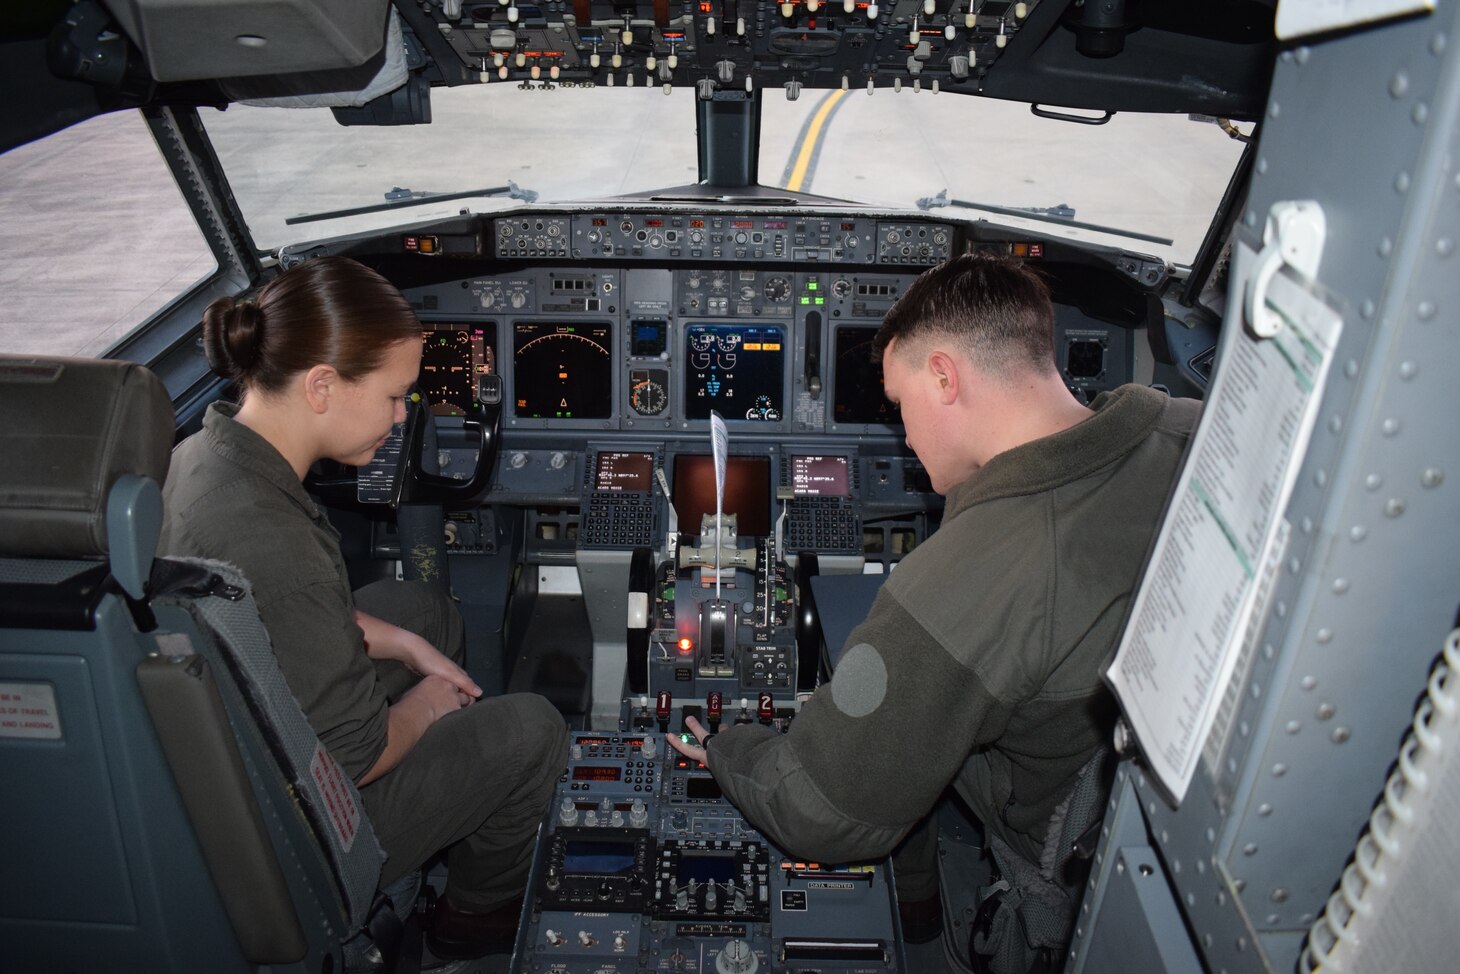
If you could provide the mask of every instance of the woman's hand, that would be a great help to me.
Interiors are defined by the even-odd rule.
[[[438,675],[428,675],[407,692],[404,698],[425,707],[429,715],[428,726],[448,714],[469,705],[475,698],[447,679]]]
[[[392,659],[400,662],[419,675],[442,677],[472,699],[479,698],[484,691],[463,670],[421,636],[356,609],[353,616],[364,634],[366,653],[372,659]]]
[[[436,676],[446,680],[468,697],[467,703],[482,696],[483,690],[467,673],[423,638],[407,633],[419,642],[413,660],[404,662],[414,671],[425,677]]]

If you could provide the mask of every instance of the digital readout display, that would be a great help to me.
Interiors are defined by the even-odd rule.
[[[785,334],[783,327],[770,325],[690,324],[685,330],[686,374],[684,390],[685,417],[692,420],[708,419],[712,410],[719,411],[726,420],[739,420],[779,422],[783,417]]]
[[[691,799],[698,800],[716,800],[722,798],[722,790],[716,780],[712,777],[705,777],[693,776],[686,779],[686,796]]]
[[[850,496],[848,460],[845,456],[796,455],[791,458],[792,485],[795,496]]]
[[[594,489],[602,491],[647,493],[651,491],[654,463],[654,458],[651,453],[631,452],[605,452],[598,453]]]
[[[477,396],[478,377],[495,373],[495,332],[478,325],[430,323],[423,329],[423,350],[419,378],[420,388],[434,416],[464,416],[473,414],[479,407]]]
[[[619,876],[632,873],[636,864],[634,844],[626,842],[599,842],[580,840],[569,840],[565,846],[562,867],[564,872],[569,874]]]
[[[677,865],[677,880],[681,885],[692,880],[698,883],[726,883],[737,877],[736,869],[737,863],[735,853],[697,852],[683,854]]]
[[[622,772],[621,768],[614,766],[603,766],[581,765],[574,767],[572,775],[574,780],[583,781],[590,781],[611,782],[620,780]]]

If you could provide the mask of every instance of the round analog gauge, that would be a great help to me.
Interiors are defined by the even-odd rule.
[[[716,337],[712,334],[702,332],[690,334],[688,338],[692,351],[699,352],[709,352],[714,346]]]
[[[653,379],[645,378],[633,384],[630,394],[632,407],[636,413],[642,416],[653,416],[662,413],[667,404],[667,395],[663,385]]]
[[[780,417],[779,411],[774,405],[770,397],[766,395],[758,395],[753,405],[747,410],[745,418],[749,420],[770,421],[779,421]]]
[[[790,295],[790,285],[786,278],[779,276],[773,276],[766,281],[764,287],[764,294],[767,300],[778,303],[786,301]]]

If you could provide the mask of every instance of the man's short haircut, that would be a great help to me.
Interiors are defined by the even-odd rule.
[[[1056,368],[1053,340],[1054,315],[1048,285],[1034,269],[1014,259],[982,254],[957,256],[921,274],[888,311],[874,340],[874,355],[879,361],[894,338],[904,347],[925,337],[944,336],[956,343],[980,367],[991,376],[1004,377],[1020,372],[1045,372]]]

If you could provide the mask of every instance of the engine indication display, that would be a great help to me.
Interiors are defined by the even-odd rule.
[[[612,410],[612,383],[611,328],[605,324],[516,323],[514,327],[514,366],[515,412],[518,417],[556,419],[600,419],[610,417]]]
[[[712,410],[718,410],[727,420],[776,421],[781,420],[784,389],[785,333],[781,326],[725,324],[691,324],[685,331],[687,371],[685,386],[685,414],[687,419],[708,419]]]
[[[478,405],[477,392],[478,377],[495,373],[495,330],[489,326],[448,323],[428,323],[423,329],[423,352],[420,373],[421,390],[433,414],[439,416],[465,416],[474,412]]]

